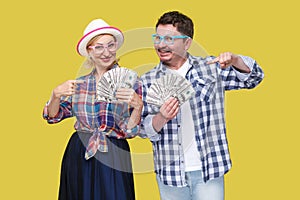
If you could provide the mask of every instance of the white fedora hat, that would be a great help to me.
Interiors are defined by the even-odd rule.
[[[77,45],[77,52],[82,56],[88,57],[88,53],[86,49],[87,43],[94,37],[100,34],[109,34],[114,36],[116,40],[117,44],[117,49],[120,48],[123,43],[124,39],[124,37],[122,33],[118,28],[108,25],[104,20],[100,19],[95,19],[88,24],[84,31],[83,37],[80,39]]]

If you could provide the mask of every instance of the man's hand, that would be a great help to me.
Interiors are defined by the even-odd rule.
[[[169,99],[161,106],[160,111],[160,112],[153,117],[153,119],[152,124],[154,129],[158,132],[159,132],[168,121],[174,118],[177,114],[179,110],[179,103],[177,99],[172,97]]]
[[[207,62],[206,64],[212,64],[218,62],[219,62],[221,68],[224,69],[228,67],[228,66],[232,66],[238,70],[239,71],[245,73],[250,73],[250,69],[249,68],[243,61],[240,57],[230,52],[224,52],[226,53],[221,53],[219,56],[212,60]]]

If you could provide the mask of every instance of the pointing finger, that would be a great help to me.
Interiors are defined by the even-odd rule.
[[[216,57],[216,58],[205,63],[208,64],[212,64],[218,62],[219,62],[219,57]]]
[[[78,84],[85,83],[85,80],[75,80],[75,83]]]

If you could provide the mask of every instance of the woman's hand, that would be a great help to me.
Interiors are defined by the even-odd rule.
[[[65,82],[56,87],[53,91],[53,96],[51,97],[58,98],[59,98],[63,96],[70,96],[74,94],[75,94],[75,89],[76,91],[77,84],[83,83],[86,81],[82,80],[69,80]]]
[[[48,107],[47,105],[48,115],[50,117],[54,117],[58,113],[60,104],[60,98],[63,96],[70,96],[74,94],[77,86],[77,84],[83,83],[86,81],[82,80],[69,80],[65,82],[56,87],[52,92],[52,95],[49,102]]]
[[[118,100],[118,101],[127,103],[135,109],[140,110],[142,109],[143,105],[142,99],[141,98],[133,89],[125,88],[119,88],[116,93],[116,97]]]
[[[139,124],[141,118],[141,114],[143,106],[143,102],[141,98],[133,89],[125,88],[119,88],[116,93],[116,97],[120,102],[124,102],[128,104],[134,108],[132,112],[128,121],[127,128],[127,130],[131,130],[134,127]]]

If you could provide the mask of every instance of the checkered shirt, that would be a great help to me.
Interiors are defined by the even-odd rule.
[[[75,116],[76,120],[74,127],[76,131],[93,133],[89,141],[85,157],[88,159],[93,156],[96,152],[98,150],[102,152],[107,152],[107,148],[106,137],[125,138],[132,138],[139,134],[140,130],[140,126],[138,125],[130,130],[127,129],[127,125],[133,108],[125,103],[109,103],[96,101],[96,87],[97,87],[95,75],[95,69],[89,74],[78,79],[79,80],[85,80],[85,83],[78,84],[75,94],[71,96],[61,98],[59,111],[56,116],[52,118],[48,116],[47,103],[43,111],[43,117],[49,124],[57,123],[67,118]],[[142,85],[140,80],[137,80],[133,88],[141,97],[142,95]],[[113,68],[120,66],[116,65]]]
[[[206,62],[215,58],[212,55],[205,58],[188,55],[188,60],[190,67],[185,78],[190,81],[196,92],[194,97],[189,100],[194,124],[195,138],[200,155],[202,176],[205,182],[223,175],[228,172],[232,165],[230,157],[226,135],[226,131],[224,111],[224,100],[225,90],[235,90],[244,88],[249,89],[256,87],[262,81],[264,74],[262,70],[253,58],[240,55],[247,66],[251,69],[251,73],[245,74],[238,72],[235,68],[231,66],[225,69],[221,69],[218,63],[207,65]],[[144,107],[142,116],[141,133],[141,137],[145,138],[149,138],[153,146],[153,150],[155,171],[159,176],[163,183],[167,185],[181,187],[186,185],[184,165],[184,156],[183,152],[181,134],[185,130],[181,130],[181,113],[179,112],[176,117],[168,122],[158,133],[153,129],[152,122],[153,116],[159,111],[158,108],[147,104],[144,100]],[[150,86],[152,81],[170,72],[161,62],[156,67],[144,74],[141,78],[143,85],[143,99],[146,99],[147,94],[147,90]]]

